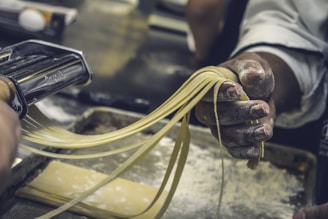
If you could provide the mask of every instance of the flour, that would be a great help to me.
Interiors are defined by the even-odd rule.
[[[246,167],[247,160],[241,160],[224,158],[225,176],[223,199],[220,211],[220,219],[288,219],[292,218],[293,213],[297,207],[298,203],[291,204],[289,199],[295,199],[304,189],[302,176],[297,176],[290,173],[285,169],[278,168],[269,162],[261,161],[256,170],[251,170]],[[221,159],[207,147],[203,147],[191,143],[188,158],[179,184],[173,199],[164,215],[163,219],[210,219],[215,218],[219,198],[221,181]],[[128,171],[121,176],[121,177],[155,187],[159,187],[162,181],[174,144],[174,140],[168,137],[164,137],[154,149],[143,159]],[[92,167],[98,171],[109,173],[128,157],[131,155],[131,152],[125,152],[118,155],[94,160],[72,161],[65,161],[82,166]],[[148,135],[139,135],[138,138],[142,139]]]
[[[225,219],[247,218],[252,219],[257,218],[266,219],[291,219],[296,206],[289,203],[291,198],[296,196],[304,190],[302,179],[289,173],[284,169],[280,169],[276,167],[269,162],[261,162],[258,168],[254,172],[246,167],[246,160],[224,159],[225,171],[225,176],[224,190],[220,218]],[[192,144],[190,150],[187,163],[184,170],[182,178],[173,200],[164,218],[176,218],[176,214],[181,218],[214,218],[219,199],[221,179],[221,160],[214,157],[213,153]],[[169,141],[165,139],[159,144],[167,148]]]
[[[251,170],[246,167],[247,160],[240,160],[226,157],[224,160],[225,176],[222,205],[220,211],[220,219],[291,219],[295,210],[302,204],[297,202],[304,191],[304,176],[292,174],[285,169],[277,167],[269,162],[261,161],[256,170]],[[206,142],[201,141],[204,145],[196,145],[192,139],[186,164],[179,184],[172,201],[162,219],[211,219],[215,218],[220,194],[220,186],[222,181],[221,162],[219,150],[210,145]],[[154,149],[138,163],[120,177],[137,182],[156,187],[160,187],[174,144],[174,139],[165,136]],[[132,151],[118,154],[118,155],[96,159],[79,161],[66,161],[80,166],[91,167],[96,170],[108,174],[116,168],[134,152]],[[120,142],[120,145],[112,145],[115,147],[128,144],[149,137],[149,136],[141,132],[132,139],[125,139],[126,142]],[[98,126],[104,130],[105,126]],[[97,132],[102,131],[97,128]],[[93,149],[87,149],[92,152]]]

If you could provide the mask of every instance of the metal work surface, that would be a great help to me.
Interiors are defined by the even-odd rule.
[[[311,204],[314,199],[313,193],[315,161],[312,155],[304,151],[292,149],[269,143],[266,147],[266,157],[257,170],[253,171],[246,168],[246,161],[232,159],[225,155],[225,182],[221,212],[224,219],[237,218],[241,215],[245,218],[252,219],[261,216],[261,218],[276,219],[290,218],[295,209]],[[214,218],[217,205],[221,178],[221,154],[216,141],[210,134],[207,129],[191,126],[192,143],[185,169],[177,191],[164,217],[168,219],[175,218]],[[69,113],[75,107],[73,103],[66,110],[67,121],[73,120],[72,129],[79,133],[88,134],[105,133],[125,126],[135,121],[144,115],[109,108],[104,111],[99,111],[95,108],[88,109],[81,117]],[[143,160],[121,177],[131,180],[144,183],[155,187],[159,185],[164,172],[168,157],[171,152],[176,131],[172,130],[168,136],[164,138],[154,150]],[[2,218],[32,218],[48,211],[51,207],[13,196],[11,200],[12,205],[8,208]],[[105,173],[110,173],[130,153],[125,153],[115,156],[89,160],[81,160],[77,161],[69,160],[64,161],[75,165]],[[41,109],[49,108],[46,114],[63,122],[64,112],[58,113],[55,104],[65,101],[57,98],[53,101],[49,100]],[[158,124],[146,131],[139,137],[141,138],[156,132],[162,124]],[[69,213],[66,213],[56,218],[86,218]],[[44,166],[34,169],[38,173]],[[34,173],[27,181],[36,176]],[[71,151],[68,153],[81,153]]]

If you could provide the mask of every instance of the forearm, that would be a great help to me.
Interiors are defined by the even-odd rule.
[[[196,52],[197,58],[202,59],[206,58],[217,35],[220,29],[223,25],[224,4],[224,0],[189,0],[186,9],[186,16],[189,26],[194,38],[195,42]]]

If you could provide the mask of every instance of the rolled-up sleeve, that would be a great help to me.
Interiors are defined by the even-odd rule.
[[[311,1],[305,0],[250,0],[246,10],[240,33],[240,39],[236,48],[232,55],[245,51],[258,52],[268,52],[278,56],[286,62],[293,71],[303,94],[301,101],[300,108],[289,112],[284,112],[277,117],[276,124],[278,127],[291,128],[300,127],[306,123],[317,119],[321,116],[325,109],[328,89],[328,72],[327,68],[328,52],[327,36],[328,32],[328,3],[324,0],[315,0]]]

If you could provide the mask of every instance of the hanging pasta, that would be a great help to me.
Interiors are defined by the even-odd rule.
[[[87,135],[77,134],[60,127],[53,123],[34,106],[30,107],[28,116],[24,120],[22,124],[23,128],[23,140],[21,147],[34,153],[49,157],[67,159],[87,159],[111,155],[135,149],[131,156],[109,175],[103,179],[90,189],[84,192],[77,197],[67,201],[67,203],[43,216],[38,219],[50,218],[67,210],[76,205],[99,189],[116,179],[122,174],[147,155],[156,145],[177,123],[181,123],[174,147],[164,176],[160,186],[149,205],[139,212],[132,215],[115,215],[126,218],[137,217],[150,210],[154,205],[162,196],[167,185],[170,187],[162,207],[156,214],[157,218],[161,217],[167,208],[174,194],[183,170],[187,157],[190,140],[190,136],[188,126],[189,122],[190,112],[195,105],[213,88],[213,92],[214,103],[217,101],[217,92],[224,81],[237,81],[236,77],[233,73],[226,69],[221,67],[207,67],[199,70],[192,75],[177,91],[155,110],[134,123],[120,129],[103,134]],[[138,142],[108,151],[79,155],[71,155],[58,152],[51,152],[36,148],[30,145],[35,144],[58,149],[68,149],[81,150],[93,147],[98,147],[115,142],[119,142],[126,138],[137,134],[167,117],[173,115],[169,121],[156,133]],[[214,111],[216,116],[216,122],[218,129],[218,136],[219,148],[222,149],[220,131],[220,127],[216,104],[214,104]],[[260,159],[248,160],[247,166],[252,169],[255,169]],[[261,149],[263,157],[263,141],[258,144]],[[248,100],[245,93],[240,100]],[[219,203],[221,203],[223,186],[221,190]],[[169,182],[169,177],[173,177],[173,181]],[[222,176],[224,176],[224,169],[222,169]],[[250,122],[255,123],[258,121],[251,121]]]

